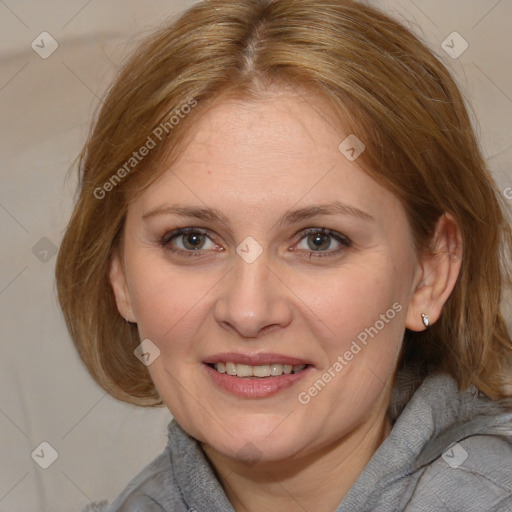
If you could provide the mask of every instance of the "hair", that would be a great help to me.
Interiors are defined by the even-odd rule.
[[[143,406],[163,405],[148,371],[133,354],[140,341],[136,324],[127,323],[119,314],[107,273],[113,252],[121,249],[125,215],[131,202],[164,171],[163,163],[178,157],[197,120],[214,102],[229,96],[249,101],[264,97],[271,88],[291,87],[297,92],[306,91],[328,101],[345,128],[364,142],[366,148],[357,161],[363,170],[398,197],[405,209],[418,253],[429,250],[438,218],[449,211],[460,226],[464,248],[460,275],[438,321],[424,332],[406,331],[397,370],[409,364],[449,372],[462,390],[474,385],[494,401],[511,395],[512,342],[501,312],[503,292],[511,285],[512,233],[504,204],[481,153],[462,95],[446,67],[411,31],[382,12],[356,0],[211,0],[200,2],[146,38],[124,64],[97,113],[87,141],[79,157],[79,182],[75,207],[61,243],[56,268],[58,298],[68,328],[81,359],[96,382],[117,399]]]

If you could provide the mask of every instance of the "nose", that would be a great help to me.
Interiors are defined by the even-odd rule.
[[[222,282],[222,287],[214,308],[214,317],[218,324],[225,329],[235,332],[240,336],[246,338],[258,338],[266,332],[288,326],[292,319],[292,310],[289,298],[290,291],[279,277],[278,272],[270,268],[268,260],[263,253],[256,261],[249,263],[238,257],[234,268]]]

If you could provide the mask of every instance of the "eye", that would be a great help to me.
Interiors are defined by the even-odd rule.
[[[213,241],[207,231],[197,228],[190,227],[186,228],[181,228],[165,234],[159,244],[169,252],[188,257],[196,257],[207,256],[209,251],[213,250],[220,251],[225,250]],[[344,235],[324,228],[312,228],[303,231],[299,243],[292,250],[306,253],[309,258],[335,256],[352,245],[350,239]]]
[[[311,228],[302,233],[302,237],[295,249],[310,251],[310,257],[322,257],[326,256],[337,255],[346,248],[351,247],[351,241],[345,235],[321,228]],[[325,254],[313,254],[315,253],[327,253]]]
[[[218,249],[221,247],[214,243],[206,232],[198,228],[190,228],[182,228],[166,234],[161,241],[161,245],[171,252],[183,254],[187,256],[199,256],[199,254],[189,254],[196,251]]]

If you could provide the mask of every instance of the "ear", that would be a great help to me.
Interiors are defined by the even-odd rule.
[[[421,313],[427,314],[431,325],[439,319],[444,305],[452,292],[458,277],[462,263],[463,245],[461,231],[454,217],[450,213],[445,213],[440,218],[437,223],[430,250],[420,257],[418,268],[412,291],[412,295],[406,319],[406,328],[415,331],[421,331],[427,329],[423,323]]]
[[[121,258],[117,251],[111,256],[109,272],[109,279],[114,293],[117,306],[119,312],[127,321],[136,323],[136,319],[133,311],[123,265]]]

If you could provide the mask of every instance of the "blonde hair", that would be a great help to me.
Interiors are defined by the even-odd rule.
[[[59,251],[56,272],[58,296],[70,334],[85,366],[98,384],[116,398],[142,406],[163,404],[148,372],[133,353],[140,341],[136,325],[125,322],[118,312],[107,274],[112,253],[119,248],[128,204],[163,172],[162,159],[176,158],[198,117],[216,100],[230,94],[246,99],[261,97],[268,88],[281,85],[312,92],[329,101],[345,127],[363,141],[367,148],[357,161],[366,172],[401,199],[419,252],[428,250],[438,218],[445,212],[451,212],[461,227],[464,251],[460,276],[439,320],[427,332],[406,331],[399,367],[418,363],[429,370],[437,367],[453,375],[462,390],[472,384],[494,400],[508,395],[505,386],[510,383],[512,343],[500,311],[502,293],[510,284],[510,268],[506,265],[512,249],[512,234],[500,197],[481,153],[461,94],[447,69],[415,35],[382,12],[353,0],[208,0],[195,5],[170,24],[158,30],[142,43],[124,66],[101,107],[80,158],[78,198]],[[155,143],[141,159],[130,160],[139,148],[151,146],[150,139]]]

